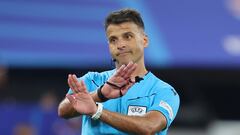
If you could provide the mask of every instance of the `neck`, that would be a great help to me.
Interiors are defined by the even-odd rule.
[[[144,64],[145,63],[138,63],[136,70],[134,71],[132,75],[133,77],[137,76],[142,77],[146,74],[147,74],[148,71],[147,70]]]

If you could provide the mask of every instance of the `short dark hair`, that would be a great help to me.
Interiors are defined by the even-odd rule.
[[[138,26],[144,30],[144,23],[139,12],[133,9],[128,8],[124,8],[126,9],[122,9],[117,11],[112,12],[106,17],[105,22],[105,30],[107,30],[108,26],[111,24],[120,24],[126,22],[132,22],[136,24]]]

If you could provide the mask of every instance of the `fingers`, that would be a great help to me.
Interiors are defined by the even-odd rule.
[[[115,75],[118,76],[120,76],[124,78],[124,79],[128,79],[135,70],[136,70],[137,64],[136,64],[131,61],[132,62],[129,62],[127,66],[123,65],[118,69]]]
[[[83,80],[80,81],[81,87],[82,88],[81,91],[82,92],[88,93],[86,86],[87,85],[85,85]]]
[[[136,70],[137,66],[137,64],[133,63],[129,63],[125,68],[125,73],[123,74],[123,78],[126,79],[130,78],[130,77],[135,70]]]
[[[115,74],[114,73],[113,77],[111,77],[109,82],[111,82],[111,83],[116,85],[119,88],[125,87],[125,86],[128,82],[132,83],[136,82],[131,80],[130,79],[130,78],[132,74],[136,69],[137,68],[137,64],[133,63],[134,62],[129,62],[127,66],[123,65],[118,69],[117,70]]]
[[[73,74],[71,78],[73,79],[71,79],[72,81],[73,86],[74,85],[77,92],[77,93],[81,91],[81,85],[78,81],[76,75]]]
[[[71,74],[69,74],[68,77],[68,84],[71,89],[73,92],[74,93],[78,93],[78,90],[76,85],[75,85]]]
[[[77,92],[87,92],[85,84],[84,83],[82,79],[80,82],[79,82],[76,75],[73,75],[72,78],[73,82],[75,85],[77,89]]]
[[[74,103],[76,99],[74,95],[67,94],[66,96],[67,98],[70,102],[72,105]]]
[[[122,77],[126,75],[126,74],[133,64],[132,60],[131,62],[128,63],[127,66],[125,66],[121,72],[120,73],[120,74]]]
[[[127,66],[123,65],[116,71],[115,77],[116,76],[122,76],[124,68]]]
[[[72,74],[74,75],[69,74],[68,79],[68,84],[70,88],[71,88],[74,93],[83,92],[87,92],[86,86],[85,85],[82,79],[80,82],[79,82],[76,76],[77,75]]]

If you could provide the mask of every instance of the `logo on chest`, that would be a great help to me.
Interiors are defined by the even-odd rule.
[[[146,114],[147,108],[148,107],[142,106],[130,106],[132,105],[128,106],[128,113],[126,113],[130,116],[141,116],[145,114]]]

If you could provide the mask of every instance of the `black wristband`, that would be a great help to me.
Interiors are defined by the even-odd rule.
[[[126,86],[126,84],[120,87],[115,84],[112,83],[108,81],[106,83],[111,86],[118,89],[121,89]]]
[[[122,88],[126,86],[127,85],[122,85],[124,86],[120,87],[115,84],[111,83],[108,81],[105,83],[109,85],[112,87],[118,88],[120,93],[120,97],[124,96],[123,95],[121,91]]]
[[[102,94],[101,90],[104,85],[104,84],[97,90],[97,94],[99,98],[99,100],[100,98],[102,102],[104,102],[108,100],[108,98],[107,98]]]

